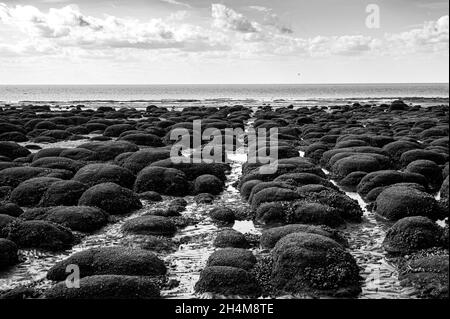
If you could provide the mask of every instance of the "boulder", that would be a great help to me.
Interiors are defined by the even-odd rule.
[[[157,191],[162,194],[166,195],[181,196],[187,195],[189,192],[189,185],[185,174],[177,169],[160,167],[150,166],[141,171],[138,175],[135,182],[134,188],[136,192],[140,193],[148,191]]]
[[[79,200],[78,205],[83,206],[91,206],[100,208],[110,214],[116,215],[119,214],[126,214],[143,207],[137,195],[130,190],[113,183],[103,183],[91,187],[83,193]]]
[[[9,240],[1,238],[0,239],[0,270],[2,270],[15,264],[18,262],[18,249],[17,245],[13,242]]]
[[[163,261],[153,253],[146,250],[127,247],[116,246],[112,247],[106,247],[92,248],[78,252],[59,262],[49,269],[47,275],[47,279],[55,281],[63,281],[67,278],[66,267],[71,264],[78,265],[80,272],[80,277],[86,277],[96,275],[119,275],[142,276],[161,276],[166,274],[166,267]]]
[[[249,247],[249,243],[246,238],[245,235],[231,228],[230,228],[222,230],[218,233],[213,242],[213,246],[220,248],[229,248],[227,247],[236,248],[247,248]]]
[[[375,202],[375,210],[377,214],[389,220],[395,221],[405,217],[418,216],[424,216],[435,220],[442,216],[443,213],[434,197],[413,187],[399,186],[394,185],[383,190],[378,196]]]
[[[80,281],[80,288],[75,289],[71,288],[68,288],[65,282],[59,283],[45,291],[44,298],[49,299],[156,299],[160,297],[159,290],[155,283],[150,279],[146,277],[127,276],[119,275],[100,275],[98,276],[94,276],[82,278]]]
[[[213,195],[217,195],[221,193],[224,187],[224,183],[220,179],[213,175],[201,175],[194,180],[194,192],[195,194],[204,193],[209,193]]]
[[[194,288],[196,292],[201,293],[209,292],[224,295],[235,295],[257,297],[259,296],[261,291],[253,275],[241,268],[222,266],[210,266],[212,267],[207,267],[200,273],[200,277]]]
[[[45,207],[58,206],[72,206],[77,205],[79,200],[82,195],[88,188],[85,184],[75,181],[71,180],[66,181],[63,180],[54,182],[50,185],[42,196],[40,201],[39,206]]]
[[[21,248],[35,248],[56,251],[67,249],[71,247],[74,243],[75,239],[71,231],[64,227],[59,225],[44,221],[36,220],[29,221],[19,221],[11,223],[7,226],[8,230],[3,229],[3,232],[6,233],[6,238],[16,243]]]
[[[397,221],[387,232],[383,244],[386,251],[392,254],[407,254],[422,249],[426,249],[442,245],[441,238],[443,229],[434,222],[428,218],[420,216],[414,216],[412,217],[406,217]]]
[[[293,293],[322,293],[333,296],[357,296],[360,292],[360,281],[359,268],[354,259],[349,253],[344,250],[340,244],[329,238],[321,235],[309,233],[297,232],[285,236],[280,239],[275,246],[272,252],[273,260],[272,283],[277,289]]]
[[[57,178],[47,177],[37,177],[24,181],[13,190],[10,197],[10,201],[20,206],[31,207],[38,205],[42,197],[53,183],[61,181],[61,180]]]
[[[253,268],[257,261],[256,258],[251,251],[245,249],[239,248],[225,248],[216,251],[211,254],[207,262],[207,266],[226,266],[240,268],[249,271]]]
[[[176,226],[169,218],[161,216],[151,215],[147,215],[145,216],[137,217],[126,221],[121,228],[126,232],[137,234],[145,235],[164,236],[173,236],[177,230]]]
[[[85,166],[78,171],[73,178],[73,180],[80,182],[89,186],[90,187],[98,184],[105,183],[114,183],[127,188],[132,188],[135,180],[135,177],[132,172],[126,169],[119,166],[108,164],[90,164]]]

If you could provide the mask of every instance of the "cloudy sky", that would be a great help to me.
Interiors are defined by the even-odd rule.
[[[37,0],[0,0],[0,84],[125,84],[206,83],[362,83],[397,82],[448,82],[449,32],[448,1],[444,0],[227,0]],[[379,9],[379,28],[369,28],[366,22],[372,11],[366,12],[368,4],[376,4]]]

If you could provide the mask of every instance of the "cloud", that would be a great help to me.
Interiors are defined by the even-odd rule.
[[[181,2],[174,0],[160,0],[160,1],[170,4],[174,5],[183,6],[188,8],[192,8],[191,7],[189,4],[182,2]]]
[[[420,51],[444,51],[448,52],[449,34],[449,16],[445,15],[435,21],[431,21],[425,22],[421,28],[417,28],[397,34],[389,34],[385,35],[386,42],[391,45],[395,45],[399,49],[403,50],[403,52]]]
[[[253,22],[248,19],[243,15],[224,5],[220,4],[212,4],[212,9],[213,25],[218,28],[222,28],[230,30],[239,32],[246,33],[258,32],[258,27],[257,23]]]
[[[181,50],[185,49],[190,51],[194,48],[213,50],[224,47],[208,36],[208,32],[199,27],[180,23],[171,16],[167,21],[160,19],[154,19],[144,22],[133,19],[123,19],[112,16],[107,16],[102,19],[83,15],[77,6],[71,5],[58,9],[51,8],[46,14],[32,6],[18,6],[10,8],[0,3],[0,20],[4,23],[14,26],[35,38],[46,39],[53,39],[59,46],[76,46],[86,48],[125,48],[148,49],[176,49]]]
[[[219,56],[237,58],[258,58],[267,57],[280,58],[286,56],[296,58],[305,57],[310,58],[336,56],[350,57],[387,55],[400,56],[407,54],[448,54],[449,28],[449,20],[448,15],[401,33],[389,34],[377,37],[361,35],[347,35],[299,37],[288,27],[283,26],[279,17],[266,7],[256,7],[250,8],[262,13],[262,18],[255,21],[236,11],[221,4],[212,4],[211,15],[203,26],[192,23],[185,23],[186,11],[178,11],[166,18],[155,18],[145,21],[108,15],[97,17],[86,15],[76,5],[69,5],[59,8],[52,8],[44,12],[33,6],[27,5],[9,6],[0,2],[0,24],[5,24],[22,33],[14,38],[21,38],[19,42],[2,40],[0,47],[0,57],[7,58],[14,56],[18,57],[55,55],[111,59],[112,58],[125,60],[130,56],[151,56],[152,58],[176,55]]]

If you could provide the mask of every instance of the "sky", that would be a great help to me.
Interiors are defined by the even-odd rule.
[[[190,84],[307,83],[414,83],[449,82],[449,6],[447,0],[214,0],[34,0],[0,0],[0,84]]]

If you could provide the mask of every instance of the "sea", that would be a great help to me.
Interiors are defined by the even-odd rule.
[[[259,104],[277,106],[307,106],[322,105],[326,106],[352,104],[356,102],[370,104],[388,103],[396,99],[402,99],[405,103],[426,106],[441,104],[448,105],[449,97],[449,83],[417,83],[411,84],[385,83],[383,84],[241,84],[218,85],[214,84],[196,85],[0,85],[0,106],[24,106],[34,104],[45,104],[60,108],[67,108],[77,105],[93,107],[112,105],[119,107],[129,107],[142,108],[148,105],[179,106],[197,106],[252,105]]]

